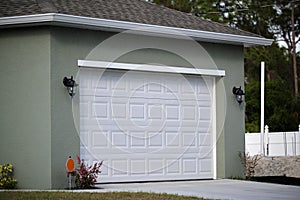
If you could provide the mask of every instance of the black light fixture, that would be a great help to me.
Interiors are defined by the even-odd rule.
[[[65,87],[67,87],[68,92],[71,97],[73,97],[76,93],[76,88],[78,85],[74,79],[73,81],[73,76],[69,77],[71,78],[65,77],[64,76],[63,83]]]
[[[241,89],[241,86],[238,88],[234,86],[232,91],[235,96],[236,94],[236,99],[239,104],[241,104],[243,101],[243,95],[245,95],[244,91]]]

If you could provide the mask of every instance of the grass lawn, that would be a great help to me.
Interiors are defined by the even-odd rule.
[[[39,200],[88,200],[86,199],[93,200],[149,200],[204,200],[203,198],[181,196],[165,194],[144,193],[142,192],[135,193],[125,192],[119,192],[97,193],[93,193],[61,192],[25,192],[10,191],[6,192],[0,192],[0,200],[25,200],[30,199],[30,200],[34,199]]]

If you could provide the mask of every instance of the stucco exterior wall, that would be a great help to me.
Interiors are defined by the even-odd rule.
[[[17,29],[0,30],[0,89],[1,93],[0,104],[0,164],[9,163],[13,164],[15,171],[14,177],[18,180],[18,188],[36,188],[51,189],[51,135],[50,80],[50,36],[48,28],[30,29],[32,28],[19,28]]]
[[[120,34],[90,30],[56,27],[38,27],[25,29],[22,33],[23,29],[9,30],[0,33],[1,58],[0,63],[0,77],[1,89],[5,91],[6,96],[0,106],[1,112],[0,131],[1,135],[0,146],[0,162],[10,162],[15,165],[16,177],[20,181],[19,188],[37,188],[48,189],[63,188],[67,187],[65,163],[69,155],[73,157],[79,153],[79,94],[71,99],[62,83],[63,77],[74,75],[78,81],[78,72],[77,59],[84,59],[133,63],[147,63],[185,67],[192,67],[208,69],[221,69],[226,71],[226,76],[216,78],[217,138],[217,177],[241,176],[243,171],[238,155],[238,151],[244,151],[244,106],[237,103],[232,93],[232,86],[243,86],[243,46],[237,46],[195,42],[184,37],[170,39],[163,37],[128,34]],[[25,175],[28,169],[23,168],[26,156],[31,164],[26,167],[37,168],[37,174],[44,172],[41,176],[28,178],[30,174]],[[17,80],[22,82],[22,87],[18,87],[13,81]],[[10,147],[12,148],[7,155],[1,152]],[[23,55],[15,59],[10,59],[11,55]],[[20,141],[19,134],[27,135]],[[20,152],[30,153],[23,157]],[[8,48],[9,52],[3,51]],[[20,69],[20,65],[25,67]],[[22,105],[27,105],[24,109]],[[40,88],[48,88],[44,90]]]
[[[80,155],[79,148],[80,150],[79,125],[79,120],[78,116],[79,108],[78,106],[79,98],[78,94],[71,98],[68,93],[62,82],[63,78],[73,76],[76,78],[78,74],[77,59],[84,59],[86,55],[94,45],[105,39],[107,34],[99,34],[101,33],[86,30],[61,28],[57,27],[51,27],[50,34],[51,32],[51,115],[51,166],[52,172],[51,170],[52,189],[68,187],[65,165],[68,156],[71,156],[77,163],[76,155]]]
[[[244,64],[243,47],[241,46],[214,44],[202,44],[205,48],[212,56],[219,69],[222,69],[226,71],[226,76],[218,80],[216,85],[217,95],[217,133],[219,137],[217,143],[217,173],[219,178],[226,178],[239,176],[243,176],[244,169],[241,164],[240,159],[238,155],[239,151],[244,152],[245,146],[244,142],[245,136],[244,132],[245,122],[244,118],[245,106],[243,102],[240,106],[236,101],[235,97],[232,93],[232,88],[241,86],[244,91]]]
[[[63,66],[72,66],[67,69],[74,74],[77,69],[76,61],[80,59],[121,62],[128,63],[140,63],[187,67],[192,67],[208,69],[221,69],[226,71],[226,76],[222,77],[216,78],[216,95],[217,117],[216,121],[217,127],[217,177],[220,178],[236,176],[242,176],[243,169],[238,156],[238,151],[244,151],[244,104],[239,105],[232,93],[233,86],[241,86],[244,88],[244,67],[243,47],[235,45],[215,44],[202,42],[198,43],[188,38],[183,37],[179,38],[166,38],[159,35],[155,37],[136,34],[131,34],[135,32],[112,33],[96,31],[78,30],[62,28],[53,28],[52,35],[56,40],[56,47],[52,46],[52,59],[56,60],[57,64],[52,63],[52,69],[56,72],[67,68]],[[52,90],[52,100],[54,95],[56,90]],[[73,100],[73,104],[78,106],[78,102]],[[62,61],[57,61],[59,57]]]

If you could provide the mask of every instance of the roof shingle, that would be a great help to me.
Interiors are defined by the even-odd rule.
[[[232,28],[231,27],[185,13],[181,12],[157,5],[141,0],[2,0],[0,6],[0,17],[18,16],[49,13],[56,13],[88,17],[132,22],[155,25],[188,29],[222,33],[246,36],[259,37],[258,35],[241,30]]]

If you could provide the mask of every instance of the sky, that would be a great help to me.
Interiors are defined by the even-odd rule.
[[[285,42],[281,41],[278,42],[279,46],[284,47],[288,48],[287,47],[287,46]],[[296,46],[296,52],[299,52],[300,50],[300,44],[298,41],[298,44]]]

